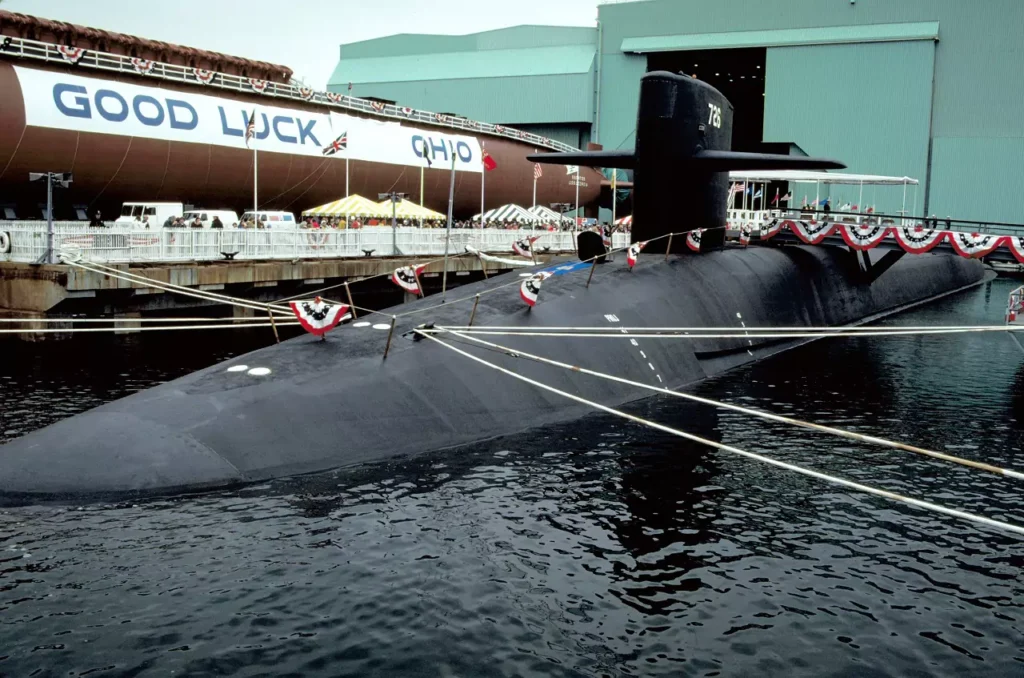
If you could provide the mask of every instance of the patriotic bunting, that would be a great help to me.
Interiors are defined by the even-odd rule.
[[[375,101],[371,101],[371,106],[375,111],[380,112],[384,112],[386,108],[386,104],[382,102]]]
[[[972,258],[981,258],[995,250],[1000,244],[1003,238],[1002,236],[979,234],[975,233],[955,232],[950,231],[949,236],[950,242],[954,250],[963,257]]]
[[[542,236],[532,236],[514,242],[512,248],[515,253],[526,258],[532,258],[532,244]]]
[[[131,62],[136,72],[143,75],[148,74],[153,70],[155,64],[151,61],[138,58],[132,58]]]
[[[444,123],[447,121],[447,117],[443,114],[439,113],[435,113],[434,116],[435,120],[439,123]]]
[[[85,49],[78,47],[71,47],[63,45],[58,45],[57,47],[58,51],[65,60],[73,64],[77,64],[86,53]]]
[[[213,71],[193,67],[192,72],[196,80],[200,83],[206,85],[210,84],[214,80],[215,74]]]
[[[410,293],[417,294],[422,296],[422,292],[418,277],[423,271],[428,264],[420,264],[413,266],[407,266],[396,269],[393,273],[391,278],[393,282],[404,290]]]
[[[776,219],[771,222],[762,228],[760,236],[761,239],[767,239],[777,235],[785,224],[793,222],[787,222],[781,223]]]
[[[306,331],[316,336],[322,336],[343,321],[351,318],[349,306],[342,304],[334,304],[324,301],[318,296],[312,302],[306,301],[293,301],[288,303],[300,324]]]
[[[847,245],[853,249],[860,251],[865,251],[876,247],[889,233],[889,227],[878,225],[867,225],[841,224],[839,227],[840,234]]]
[[[826,237],[831,236],[835,229],[835,225],[825,222],[818,223],[812,220],[811,222],[797,221],[799,222],[787,222],[790,226],[791,231],[802,241],[806,244],[811,244],[813,245],[820,244]]]
[[[414,113],[414,109],[413,109],[409,107],[403,107],[399,110],[401,110],[402,114],[408,117],[411,117]]]
[[[947,232],[939,229],[925,227],[921,225],[911,227],[898,227],[891,229],[893,235],[901,247],[908,253],[919,254],[926,253],[945,240]]]
[[[1020,263],[1024,264],[1024,238],[1013,236],[1007,236],[1005,242],[1009,250]]]
[[[499,134],[504,133],[506,128],[504,126],[500,125],[494,125],[493,128],[494,132]]]
[[[639,253],[643,250],[647,243],[646,241],[631,244],[627,251],[627,263],[630,270],[636,265]]]
[[[743,247],[749,245],[752,230],[751,226],[747,225],[740,228],[739,242]]]
[[[687,232],[686,242],[687,246],[692,252],[700,252],[700,250],[702,235],[705,229],[696,229],[698,230]]]
[[[541,271],[524,280],[520,289],[520,295],[523,300],[528,306],[532,307],[536,304],[542,282],[553,275],[550,271]]]
[[[308,101],[312,99],[314,95],[314,90],[310,88],[304,87],[298,87],[298,93],[301,98]]]
[[[337,93],[331,92],[327,92],[326,96],[329,101],[335,103],[341,103],[343,99],[343,95]]]
[[[264,93],[268,86],[268,82],[263,80],[249,78],[247,80],[249,85],[254,92],[260,93]]]

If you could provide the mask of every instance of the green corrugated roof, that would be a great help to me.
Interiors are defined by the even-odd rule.
[[[376,83],[462,79],[584,74],[591,72],[597,49],[594,45],[566,45],[560,46],[478,51],[474,52],[451,52],[388,57],[342,59],[329,80],[328,86],[342,86],[348,83]]]
[[[624,38],[621,44],[621,52],[630,53],[759,47],[771,47],[918,40],[938,40],[939,22],[855,25],[829,27],[670,35]]]

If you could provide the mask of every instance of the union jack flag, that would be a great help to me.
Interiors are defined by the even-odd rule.
[[[255,129],[256,125],[255,120],[255,109],[254,109],[247,124],[245,135],[245,142],[248,149],[251,138],[252,140],[255,136]]]
[[[347,130],[337,137],[333,142],[322,149],[323,156],[331,156],[343,150],[347,150]]]

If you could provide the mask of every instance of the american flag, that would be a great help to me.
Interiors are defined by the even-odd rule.
[[[542,178],[542,169],[540,163],[535,163],[534,168],[534,179],[536,180]]]
[[[324,156],[328,156],[333,155],[343,150],[347,150],[347,131],[340,135],[331,143],[323,148],[322,152]]]
[[[255,109],[251,115],[246,128],[245,137],[245,142],[248,149],[249,146],[249,141],[255,137]]]

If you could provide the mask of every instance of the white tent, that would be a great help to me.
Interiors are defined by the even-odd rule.
[[[919,185],[918,180],[908,177],[900,177],[837,173],[818,171],[767,170],[769,171],[734,171],[729,173],[731,182],[748,182],[752,183],[781,182],[861,185]]]
[[[512,221],[522,223],[532,223],[540,220],[537,216],[524,208],[514,204],[507,204],[484,213],[483,218],[483,222],[491,222]],[[473,217],[475,221],[481,219],[479,214]]]
[[[527,210],[537,217],[538,221],[543,223],[572,222],[572,218],[561,214],[547,207],[539,205],[535,205]]]

